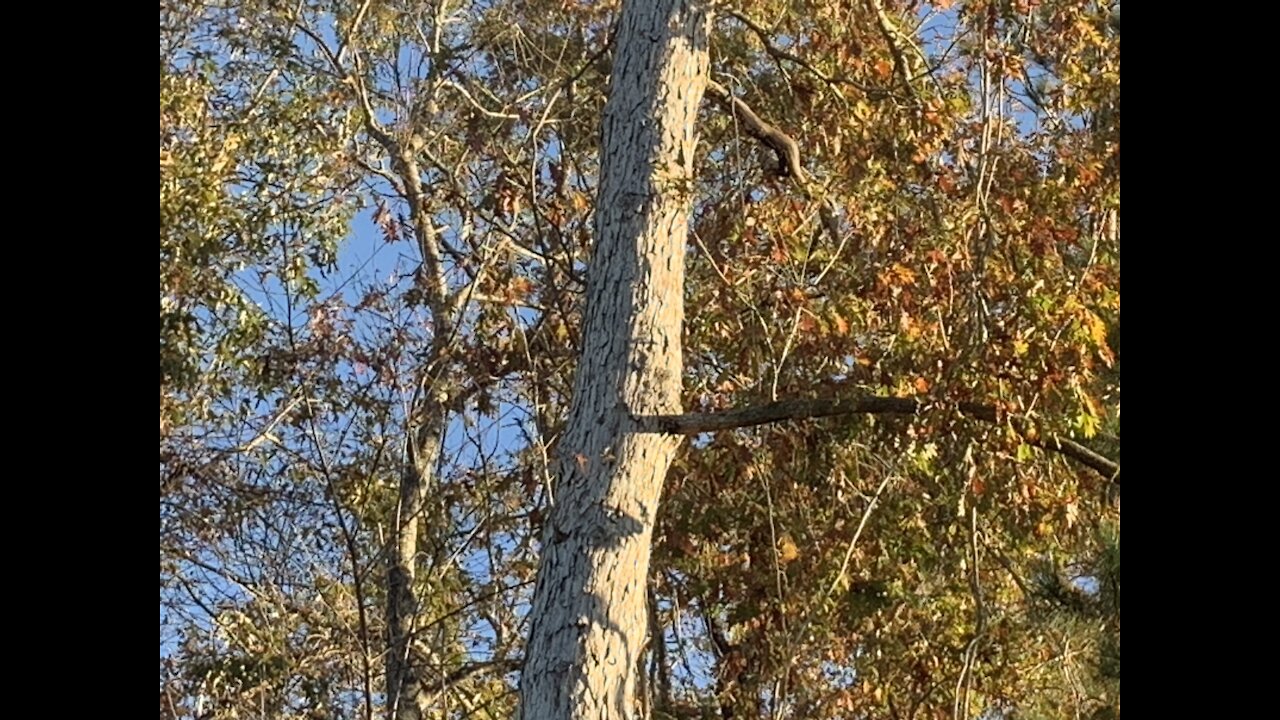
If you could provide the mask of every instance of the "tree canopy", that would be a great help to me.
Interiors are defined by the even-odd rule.
[[[604,456],[577,455],[570,409],[582,397],[586,298],[610,222],[603,212],[630,202],[601,178],[649,172],[653,191],[687,205],[687,240],[670,255],[683,271],[684,319],[672,394],[634,412],[644,431],[675,439],[652,526],[640,667],[621,669],[650,718],[1104,718],[1119,717],[1119,3],[1073,1],[736,0],[708,5],[704,67],[677,69],[707,89],[683,122],[691,141],[667,167],[618,168],[601,139],[610,84],[637,66],[620,54],[620,3],[547,0],[176,1],[160,5],[161,718],[503,718],[515,715],[534,607],[534,581],[559,488]],[[630,275],[594,294],[627,307]],[[613,117],[645,120],[614,102]]]

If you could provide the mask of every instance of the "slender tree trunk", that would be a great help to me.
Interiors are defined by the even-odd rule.
[[[388,565],[386,678],[387,682],[387,715],[390,720],[420,720],[422,713],[420,699],[423,694],[423,661],[414,644],[416,627],[420,621],[418,600],[414,587],[421,522],[425,508],[427,485],[434,476],[440,452],[443,429],[448,418],[448,409],[428,400],[422,414],[423,420],[414,437],[412,457],[404,470],[395,520],[395,533]]]
[[[370,123],[370,132],[389,154],[403,185],[402,197],[409,206],[414,232],[422,257],[427,296],[435,332],[418,379],[419,393],[410,419],[409,458],[402,473],[399,500],[393,520],[394,533],[388,559],[387,600],[386,712],[388,720],[421,720],[424,714],[424,675],[428,661],[419,649],[423,643],[416,636],[421,621],[419,600],[415,586],[420,531],[429,484],[433,482],[450,413],[446,400],[454,387],[439,370],[450,363],[445,344],[460,321],[460,313],[450,299],[435,230],[422,185],[422,174],[414,152]]]
[[[675,435],[640,431],[636,416],[680,413],[684,261],[689,216],[696,115],[706,84],[708,15],[704,7],[688,0],[631,0],[624,3],[603,125],[601,173],[595,220],[595,251],[589,278],[582,351],[568,423],[559,447],[554,505],[546,525],[522,686],[523,720],[621,720],[636,715],[637,672],[647,629],[646,589],[651,537],[663,481],[680,439]]]

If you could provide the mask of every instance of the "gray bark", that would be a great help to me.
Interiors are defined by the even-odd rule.
[[[388,556],[387,596],[386,713],[388,720],[421,720],[426,702],[423,680],[428,663],[420,648],[424,644],[415,636],[420,618],[420,602],[415,586],[420,530],[429,485],[434,481],[444,430],[449,420],[448,393],[455,387],[440,370],[453,362],[447,356],[445,338],[450,337],[461,315],[451,302],[444,279],[442,259],[421,182],[421,172],[413,152],[370,124],[370,130],[391,156],[403,184],[403,196],[409,206],[416,238],[422,255],[427,297],[436,331],[419,378],[419,393],[414,402],[412,433],[408,443],[408,458],[401,476],[399,500],[393,520],[394,534]]]
[[[394,526],[395,532],[388,563],[386,676],[387,680],[387,715],[390,720],[421,720],[423,708],[425,662],[414,641],[419,618],[419,601],[414,587],[421,522],[424,515],[426,494],[440,456],[442,433],[448,418],[448,409],[428,399],[424,408],[422,425],[417,429],[410,458],[403,472]]]
[[[637,670],[647,631],[646,588],[651,539],[662,483],[681,438],[642,428],[637,416],[680,414],[684,261],[689,218],[696,115],[706,85],[708,12],[690,0],[635,0],[624,3],[603,126],[601,172],[595,219],[595,252],[589,274],[582,349],[568,422],[559,447],[554,504],[546,524],[522,684],[521,715],[525,720],[620,720],[637,715]]]

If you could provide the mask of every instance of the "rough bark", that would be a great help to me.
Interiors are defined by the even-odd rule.
[[[554,504],[547,521],[522,684],[521,715],[525,720],[619,720],[636,716],[637,667],[646,636],[646,586],[651,540],[662,483],[681,438],[672,434],[643,429],[636,417],[680,414],[684,259],[689,217],[696,114],[706,85],[708,13],[701,5],[684,0],[637,0],[624,4],[603,125],[600,186],[595,219],[595,251],[589,275],[582,350],[568,422],[559,449]]]

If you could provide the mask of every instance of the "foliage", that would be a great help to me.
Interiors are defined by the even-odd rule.
[[[646,673],[654,717],[1119,717],[1119,487],[1037,442],[1058,433],[1119,459],[1119,5],[1043,0],[945,2],[740,0],[718,12],[712,40],[712,78],[797,142],[809,184],[803,190],[734,115],[708,101],[702,118],[688,264],[685,409],[709,412],[781,399],[855,392],[927,399],[919,416],[855,416],[720,432],[688,443],[667,481],[651,577],[654,633]],[[549,469],[571,388],[583,277],[589,266],[598,133],[616,2],[181,2],[161,4],[161,717],[359,717],[384,712],[386,559],[423,396],[441,397],[449,419],[421,524],[415,611],[429,676],[428,718],[510,715]],[[957,411],[966,401],[998,407],[999,422],[984,422]],[[418,172],[408,174],[394,147],[409,148]]]

